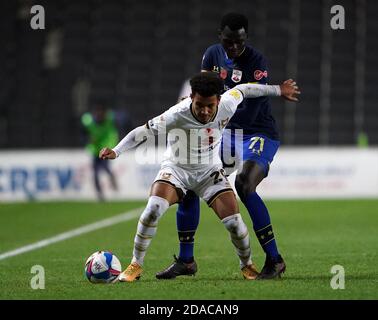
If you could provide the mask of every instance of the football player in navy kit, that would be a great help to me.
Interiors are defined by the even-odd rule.
[[[222,141],[221,154],[224,166],[228,174],[238,169],[235,185],[238,195],[248,211],[253,223],[253,227],[260,244],[266,254],[266,261],[257,279],[270,279],[280,277],[286,267],[285,263],[277,248],[269,213],[263,201],[256,192],[256,188],[263,179],[268,175],[269,167],[280,145],[278,133],[274,118],[271,113],[271,106],[268,97],[261,97],[252,99],[245,99],[238,107],[237,111],[228,123]],[[202,71],[214,71],[224,80],[226,90],[242,83],[251,83],[268,84],[268,74],[266,61],[262,54],[246,43],[248,35],[248,21],[245,16],[237,13],[229,13],[222,17],[219,33],[220,43],[210,46],[204,54],[201,67]],[[156,274],[157,279],[171,279],[181,275],[194,275],[197,270],[197,265],[194,259],[194,235],[199,223],[199,199],[193,192],[188,192],[183,200],[179,205],[176,218],[180,245],[179,257],[166,269]],[[233,157],[229,157],[232,153]]]

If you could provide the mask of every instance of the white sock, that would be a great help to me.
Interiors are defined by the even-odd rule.
[[[247,265],[252,264],[249,234],[248,230],[240,214],[239,213],[226,217],[222,221],[228,231],[230,232],[231,240],[235,248],[240,260],[240,267],[242,268]]]
[[[146,207],[140,217],[137,228],[137,232],[134,239],[134,247],[133,254],[132,263],[137,262],[141,267],[143,264],[145,255],[148,248],[154,235],[156,234],[158,221],[160,218],[169,207],[169,203],[166,199],[156,196],[150,196]]]

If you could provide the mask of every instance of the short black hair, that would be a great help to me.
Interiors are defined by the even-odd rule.
[[[242,14],[233,12],[224,15],[221,20],[220,30],[223,31],[226,26],[227,26],[233,31],[240,30],[238,29],[244,28],[247,33],[248,31],[248,21],[247,17]]]
[[[193,77],[190,81],[193,96],[197,93],[204,97],[209,97],[215,95],[220,96],[224,88],[224,84],[222,79],[216,73],[212,72],[201,72]]]

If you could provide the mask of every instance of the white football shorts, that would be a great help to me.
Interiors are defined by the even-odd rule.
[[[221,164],[212,166],[199,170],[192,170],[184,169],[173,164],[164,164],[155,178],[154,183],[156,182],[167,183],[179,190],[179,197],[184,195],[189,190],[195,192],[198,196],[206,201],[210,207],[216,198],[223,193],[228,192],[234,193],[223,168]]]

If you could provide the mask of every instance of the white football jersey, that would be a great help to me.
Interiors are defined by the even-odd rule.
[[[205,124],[198,121],[193,114],[192,109],[192,99],[188,98],[175,105],[162,114],[147,122],[147,127],[153,135],[167,133],[167,149],[165,153],[165,161],[186,168],[199,168],[210,165],[221,164],[221,160],[219,156],[219,150],[223,131],[229,121],[234,114],[238,105],[243,101],[243,95],[238,89],[232,89],[225,92],[221,97],[217,112],[213,117],[211,121]]]

